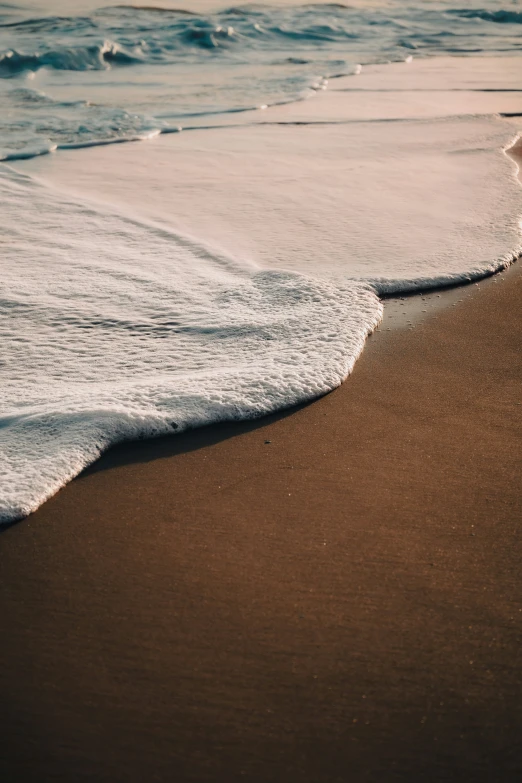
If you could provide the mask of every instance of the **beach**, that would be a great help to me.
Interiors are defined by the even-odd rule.
[[[98,8],[93,0],[82,0],[73,16],[62,0],[52,0],[40,19],[40,0],[0,7],[0,100],[8,108],[0,123],[0,198],[2,205],[0,300],[0,715],[0,782],[235,783],[514,783],[522,778],[522,591],[520,567],[522,380],[521,340],[522,252],[520,13],[484,0],[484,7],[419,2],[406,10],[394,0],[345,5],[286,3],[225,9],[212,0],[176,9],[126,6]]]
[[[519,559],[520,479],[520,270],[515,266],[508,274],[463,290],[464,299],[411,328],[376,331],[347,384],[312,404],[269,420],[204,428],[172,438],[126,445],[112,450],[22,524],[11,527],[1,537],[2,692],[5,715],[0,766],[2,780],[193,781],[441,781],[515,781],[522,771],[520,646],[522,617]]]

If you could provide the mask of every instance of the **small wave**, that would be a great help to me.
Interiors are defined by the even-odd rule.
[[[149,140],[165,132],[179,132],[179,128],[173,129],[169,128],[167,129],[154,129],[136,135],[106,139],[91,139],[83,141],[64,143],[56,146],[57,149],[82,149],[86,148],[141,141]]]
[[[443,38],[452,36],[447,29],[448,13],[458,25],[465,27],[464,34],[480,35],[481,21],[522,24],[522,11],[492,9],[443,9],[439,12],[428,12],[422,8],[408,15],[407,24],[395,12],[393,17],[383,10],[354,8],[341,4],[313,4],[285,7],[258,5],[234,7],[211,14],[199,14],[181,9],[124,4],[97,9],[89,16],[53,16],[0,22],[0,52],[3,43],[5,50],[0,56],[0,76],[46,67],[62,70],[102,70],[112,64],[155,63],[172,63],[192,57],[199,50],[225,54],[230,50],[248,58],[251,50],[287,57],[289,63],[305,66],[316,63],[318,50],[330,47],[331,54],[346,56],[350,46],[357,47],[357,57],[362,44],[379,59],[384,51],[393,56],[399,47],[445,50]],[[405,44],[405,26],[412,35]],[[517,40],[508,41],[508,47],[517,48]],[[495,45],[494,36],[489,36],[488,45]],[[292,42],[292,51],[288,53],[288,43]],[[94,35],[99,42],[91,43]],[[507,43],[504,34],[502,46]]]
[[[116,10],[144,11],[148,13],[155,13],[176,14],[188,16],[198,16],[198,13],[187,9],[172,8],[159,6],[146,6],[130,4],[119,4],[112,6],[107,6],[104,10],[109,11]]]
[[[29,33],[62,32],[69,31],[75,33],[96,27],[95,22],[89,17],[73,17],[51,16],[32,18],[0,23],[0,29],[9,29],[15,32]]]
[[[83,149],[116,144],[131,143],[151,139],[163,133],[170,133],[179,132],[181,128],[169,128],[165,129],[159,129],[136,135],[104,139],[89,139],[89,140],[57,144],[51,144],[37,148],[22,149],[2,154],[0,151],[0,161],[5,163],[29,159],[50,154],[58,150],[68,150]]]
[[[31,105],[38,104],[45,105],[55,103],[46,94],[38,90],[25,87],[19,87],[10,91],[9,98],[11,105],[25,105],[29,104]]]
[[[25,148],[23,149],[5,153],[0,152],[0,162],[11,162],[30,159],[36,157],[47,155],[57,150],[58,146],[59,145],[50,143],[49,144],[34,148]]]
[[[28,70],[35,71],[44,67],[52,68],[58,70],[84,71],[91,70],[105,70],[113,64],[123,65],[139,62],[143,60],[137,54],[127,50],[114,42],[106,40],[102,43],[89,46],[82,46],[75,48],[63,48],[47,51],[40,54],[28,54],[11,49],[0,54],[0,73],[13,75]]]
[[[185,43],[204,48],[217,48],[233,41],[235,36],[235,31],[232,26],[222,27],[221,25],[213,26],[205,24],[191,26],[184,32],[183,39]]]
[[[313,42],[326,42],[338,40],[340,38],[347,40],[359,38],[356,32],[350,32],[345,30],[341,30],[333,25],[311,25],[305,29],[297,30],[283,26],[274,26],[269,31],[278,36],[299,41],[301,40]]]
[[[501,9],[497,10],[479,9],[450,9],[446,12],[466,19],[477,19],[502,24],[522,24],[522,11],[507,10]]]
[[[90,138],[81,140],[58,143],[49,142],[41,144],[40,146],[24,146],[20,148],[5,152],[0,151],[0,162],[4,163],[30,159],[51,154],[59,150],[73,150],[117,144],[132,143],[149,140],[161,134],[169,134],[181,132],[182,127],[178,126],[166,126],[168,127],[156,128],[147,130],[137,133],[107,138]]]

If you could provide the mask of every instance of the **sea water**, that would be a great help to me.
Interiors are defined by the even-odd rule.
[[[497,0],[482,3],[390,2],[384,4],[368,2],[354,8],[335,3],[296,5],[244,5],[198,14],[199,2],[187,4],[193,11],[146,7],[150,4],[118,5],[97,8],[94,4],[34,0],[30,6],[0,3],[0,158],[11,159],[49,152],[57,148],[134,138],[178,129],[204,116],[208,121],[213,115],[305,99],[324,88],[329,79],[354,72],[362,65],[444,53],[514,53],[522,50],[522,7],[517,1],[500,8]]]
[[[29,6],[0,4],[0,186],[2,214],[0,245],[0,522],[9,522],[28,514],[116,441],[170,433],[221,420],[258,416],[327,393],[347,376],[381,314],[379,295],[475,279],[509,264],[519,252],[522,203],[512,163],[503,152],[517,135],[495,112],[479,116],[393,117],[382,111],[368,123],[367,106],[349,98],[358,77],[370,64],[399,63],[435,55],[503,55],[510,60],[521,48],[522,10],[519,3],[396,3],[247,5],[223,10],[202,2],[176,9],[81,4],[33,3]],[[159,176],[174,148],[155,147],[142,162],[135,148],[126,153],[133,193],[104,203],[119,179],[109,173],[121,147],[109,149],[105,158],[77,149],[139,140],[192,129],[177,136],[177,168]],[[72,177],[77,190],[46,182],[51,157],[30,168],[21,161],[52,153],[63,156],[62,179],[75,170],[72,156],[91,154],[90,164],[107,183],[102,193],[79,187],[80,175]],[[215,233],[226,217],[229,233],[253,244],[243,253]],[[328,128],[314,119],[317,106],[328,106]],[[512,96],[519,89],[512,65],[506,87]],[[155,210],[137,209],[148,190]],[[458,199],[447,184],[458,183]],[[275,169],[267,185],[267,164]]]

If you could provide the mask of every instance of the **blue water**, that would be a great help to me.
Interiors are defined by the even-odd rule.
[[[501,6],[496,0],[450,3],[390,3],[385,7],[350,8],[339,4],[288,6],[252,5],[235,7],[208,14],[175,10],[138,8],[127,5],[97,8],[74,15],[63,10],[73,4],[61,5],[59,13],[50,13],[48,3],[38,2],[31,8],[0,3],[0,159],[12,159],[50,152],[55,148],[129,139],[203,123],[219,113],[253,110],[263,106],[309,98],[333,77],[352,73],[357,65],[441,54],[510,54],[522,50],[522,4],[507,1]]]

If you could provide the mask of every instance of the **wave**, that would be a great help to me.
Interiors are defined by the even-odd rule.
[[[431,12],[422,8],[410,10],[406,18],[374,8],[353,8],[339,4],[311,4],[287,7],[257,5],[231,8],[212,14],[199,14],[176,9],[119,5],[98,9],[89,16],[54,16],[8,21],[0,25],[0,37],[4,40],[15,39],[0,58],[3,73],[45,67],[67,70],[103,69],[111,64],[174,62],[181,57],[191,57],[197,49],[247,54],[249,49],[282,54],[290,42],[304,51],[291,52],[297,62],[305,52],[329,45],[339,52],[346,46],[363,44],[376,54],[403,48],[430,49],[436,37],[439,50],[444,51],[444,40],[461,30],[448,30],[446,24],[448,15],[461,20],[463,34],[481,34],[480,25],[470,31],[470,24],[486,20],[506,25],[522,23],[522,12],[509,10],[467,9],[443,9],[439,12]],[[36,49],[30,51],[27,46],[33,38]],[[25,46],[15,46],[18,37]],[[92,37],[101,39],[93,44]],[[411,34],[405,38],[405,29]],[[488,41],[494,45],[494,36]]]
[[[175,14],[179,14],[189,16],[196,16],[200,15],[198,12],[185,9],[164,7],[160,6],[143,6],[136,4],[118,4],[111,6],[107,6],[105,10],[117,10],[144,11],[148,13],[164,13],[168,15]]]
[[[96,29],[96,22],[89,17],[71,16],[72,17],[48,15],[50,16],[21,19],[14,21],[0,22],[0,29],[4,29],[9,30],[14,33],[19,32],[26,34],[35,33],[63,33],[68,32],[76,34],[80,32],[84,33],[88,30]]]
[[[0,15],[0,80],[0,159],[14,159],[72,144],[113,143],[117,139],[133,140],[157,129],[168,132],[170,126],[178,127],[185,119],[246,111],[301,100],[326,87],[326,80],[355,72],[357,64],[403,60],[412,51],[418,57],[442,53],[459,54],[520,51],[519,11],[499,11],[484,0],[483,10],[455,9],[443,5],[435,10],[422,3],[403,13],[397,3],[388,8],[352,7],[339,3],[280,6],[256,5],[233,7],[213,13],[185,12],[181,9],[121,4],[93,10],[90,14],[19,18],[28,12],[19,7],[15,21],[11,15]],[[57,98],[47,106],[39,99],[20,101],[20,92],[31,78],[38,78]],[[103,72],[104,76],[86,83],[83,72]],[[501,25],[484,25],[485,18],[505,23]],[[7,80],[17,87],[18,95],[8,87]],[[36,77],[41,68],[49,72]]]
[[[35,71],[43,67],[53,68],[57,70],[83,71],[90,70],[105,70],[113,64],[123,65],[140,62],[142,58],[111,41],[107,40],[99,44],[69,48],[52,49],[39,54],[27,54],[13,50],[8,50],[0,55],[0,74],[15,74],[25,70]]]
[[[0,285],[0,338],[3,348],[0,369],[0,524],[10,523],[30,513],[113,444],[124,440],[159,436],[218,421],[252,418],[320,396],[339,385],[351,371],[367,337],[382,316],[379,297],[479,279],[508,266],[520,252],[519,212],[521,195],[515,177],[503,177],[513,166],[498,149],[509,131],[498,120],[473,118],[441,122],[428,139],[426,123],[410,123],[408,130],[364,130],[343,138],[343,149],[352,147],[357,161],[361,146],[388,143],[399,181],[415,182],[420,146],[433,153],[436,140],[445,146],[439,162],[435,158],[432,168],[450,173],[450,181],[437,175],[424,186],[435,183],[447,237],[442,239],[438,217],[431,223],[434,202],[417,214],[429,220],[412,240],[404,229],[417,205],[419,189],[404,197],[398,210],[389,210],[387,193],[377,196],[367,184],[367,170],[350,182],[358,200],[357,229],[343,237],[338,255],[333,241],[316,262],[313,239],[304,253],[286,256],[287,269],[259,269],[171,229],[56,190],[0,165],[4,269]],[[330,168],[318,159],[313,180],[319,189],[332,178]],[[283,232],[302,231],[307,222],[289,212],[283,219]],[[417,147],[410,171],[403,157],[396,165],[398,139],[405,148]],[[454,201],[448,201],[448,182],[459,183]],[[287,142],[295,150],[311,142],[293,137]],[[455,156],[474,154],[473,166]],[[396,224],[402,209],[404,226]],[[271,228],[276,239],[282,226]]]
[[[484,9],[450,9],[446,12],[467,19],[477,19],[502,24],[522,24],[522,11],[518,11],[503,9],[496,10]]]
[[[106,11],[121,9],[135,11],[141,11],[154,13],[175,14],[198,16],[203,15],[196,11],[179,8],[168,7],[164,6],[144,6],[136,4],[118,4],[105,7]],[[256,4],[251,6],[233,6],[222,11],[223,14],[246,15],[253,13],[259,13],[260,9],[271,9],[274,7],[269,4]],[[300,6],[302,8],[324,12],[332,9],[353,10],[352,6],[339,3],[306,3]]]
[[[223,27],[220,25],[215,26],[206,24],[188,26],[183,33],[182,38],[183,42],[188,45],[194,45],[204,48],[218,48],[233,43],[237,38],[237,34],[232,26]]]
[[[217,124],[210,124],[213,117],[221,117],[216,126],[232,126],[232,121],[224,118],[249,113],[256,113],[270,108],[304,101],[326,87],[326,79],[315,79],[301,89],[296,86],[296,93],[288,98],[277,98],[267,103],[251,104],[214,109],[206,108],[201,110],[173,108],[167,112],[162,105],[152,114],[132,112],[84,100],[55,100],[42,91],[24,86],[18,86],[3,92],[3,104],[8,109],[5,119],[0,116],[0,136],[11,136],[10,143],[0,147],[0,161],[10,161],[23,160],[61,150],[147,140],[156,135],[176,133],[185,130],[213,128]],[[54,128],[48,133],[53,117],[57,118]],[[11,134],[10,118],[17,117]],[[45,138],[39,130],[43,123],[45,130]],[[356,73],[361,69],[356,67],[351,69]],[[347,67],[342,75],[350,71]]]
[[[259,24],[248,30],[239,30],[231,25],[214,24],[204,19],[199,19],[195,22],[178,24],[177,29],[163,35],[164,41],[148,41],[137,37],[145,32],[137,29],[136,40],[127,45],[108,39],[92,44],[71,42],[71,46],[47,47],[44,52],[29,53],[12,48],[0,53],[0,76],[28,70],[35,71],[44,67],[70,71],[103,70],[113,64],[126,65],[137,63],[171,62],[178,57],[192,54],[194,48],[204,50],[245,49],[247,45],[257,44],[268,49],[279,41],[282,47],[285,41],[291,40],[306,44],[321,42],[347,41],[357,38],[357,34],[331,25],[309,25],[304,29],[296,30],[281,25],[271,24],[263,28]],[[48,31],[57,32],[55,27],[42,20],[42,27]],[[39,27],[32,22],[31,31],[37,34]],[[19,23],[12,26],[17,28],[26,23]],[[293,63],[299,63],[300,58],[294,58]]]
[[[123,440],[158,436],[217,421],[251,418],[317,397],[338,386],[352,369],[368,334],[381,319],[381,304],[369,285],[357,281],[338,285],[296,273],[249,268],[171,231],[60,194],[5,167],[0,173],[5,249],[18,259],[2,276],[0,307],[0,336],[3,344],[0,392],[0,523],[10,523],[30,513],[112,444]],[[28,217],[20,235],[20,213]],[[144,252],[151,262],[143,265]]]
[[[175,232],[59,192],[0,165],[4,270],[0,282],[0,337],[3,347],[0,365],[0,523],[11,522],[29,513],[117,441],[156,436],[225,419],[250,418],[317,397],[339,385],[348,374],[382,312],[378,297],[477,279],[492,274],[515,260],[519,233],[513,218],[518,195],[489,158],[479,184],[472,188],[468,166],[458,187],[467,188],[460,202],[472,211],[454,218],[446,211],[450,196],[440,183],[429,206],[437,202],[451,233],[451,248],[442,249],[438,231],[434,249],[418,243],[414,261],[403,257],[403,238],[419,224],[411,218],[406,228],[393,224],[391,205],[380,211],[377,202],[362,210],[368,183],[356,189],[358,232],[350,234],[336,257],[330,235],[320,248],[321,270],[308,244],[293,270],[255,268]],[[454,51],[456,38],[468,50],[506,51],[520,47],[518,12],[481,12],[409,10],[401,20],[378,10],[333,4],[280,8],[257,6],[234,8],[207,16],[170,9],[113,6],[82,17],[33,18],[0,24],[0,78],[0,136],[7,141],[0,159],[13,161],[66,149],[138,141],[160,133],[180,132],[176,117],[193,118],[183,130],[200,129],[199,118],[292,102],[326,86],[324,76],[333,70],[357,73],[356,63],[401,59],[412,49],[420,55]],[[493,148],[486,128],[466,149],[451,149],[452,155],[474,152],[473,173]],[[387,121],[375,150],[395,149],[403,139],[403,125]],[[419,168],[405,176],[401,165],[401,200],[418,192]],[[377,122],[366,126],[356,145],[358,168]],[[361,266],[349,279],[344,265],[351,254]],[[386,223],[385,241],[372,244],[377,224]],[[363,235],[373,252],[359,252],[352,247]],[[485,21],[496,22],[501,33],[484,35]],[[336,262],[335,278],[319,277]],[[425,124],[412,148],[424,145]],[[49,69],[32,83],[27,79],[42,68]],[[90,101],[83,94],[86,83],[96,96]],[[56,96],[26,86],[35,83]],[[187,68],[159,70],[182,62]],[[494,141],[497,156],[502,129]],[[448,12],[455,23],[448,31]]]
[[[310,21],[297,27],[287,24],[279,24],[270,17],[255,22],[243,16],[237,17],[237,11],[224,12],[215,18],[169,12],[172,21],[167,24],[159,22],[151,25],[134,16],[129,19],[112,19],[108,12],[119,8],[129,11],[132,7],[102,9],[93,19],[58,17],[28,20],[0,25],[8,42],[20,37],[23,47],[12,46],[0,53],[0,76],[7,76],[26,71],[36,71],[42,68],[73,71],[104,70],[113,65],[127,65],[147,63],[172,63],[181,58],[191,57],[198,50],[224,53],[228,50],[245,52],[248,47],[279,51],[291,40],[306,46],[321,42],[348,41],[358,36],[344,27],[331,24],[317,24]],[[36,51],[28,51],[28,42],[34,35]],[[86,43],[85,39],[100,36],[100,41]],[[293,61],[296,65],[300,60],[307,64],[306,58],[295,57]],[[63,46],[63,38],[69,38],[69,45]],[[142,12],[150,17],[150,8]]]

